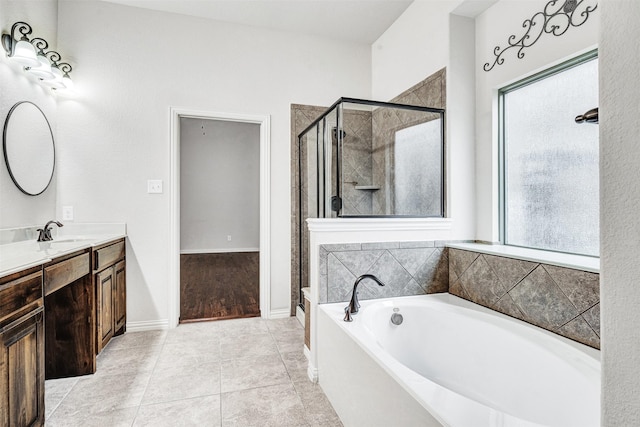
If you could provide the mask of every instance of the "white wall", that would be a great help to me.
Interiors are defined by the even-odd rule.
[[[603,381],[602,398],[603,408],[602,425],[608,427],[623,427],[640,425],[640,293],[638,282],[640,275],[640,222],[637,217],[640,210],[640,191],[638,171],[640,167],[640,87],[637,80],[640,61],[637,41],[640,37],[640,3],[635,0],[601,0],[600,65],[600,141],[601,189],[600,194],[601,278],[602,358]]]
[[[475,109],[474,84],[475,75],[473,71],[475,51],[473,19],[452,15],[464,0],[435,0],[431,1],[415,1],[372,46],[372,93],[374,99],[385,101],[391,99],[440,69],[447,67],[447,88],[446,113],[447,217],[454,219],[451,239],[475,239],[474,155]]]
[[[216,120],[204,120],[188,118],[180,118],[180,253],[258,251],[260,243],[259,227],[260,219],[260,125],[256,124]]]
[[[463,0],[431,0],[429,1],[414,1],[383,35],[374,42],[371,47],[372,60],[372,95],[374,100],[388,101],[435,72],[447,66],[449,62],[449,13]]]
[[[534,45],[524,51],[524,59],[517,59],[515,48],[504,55],[504,65],[496,65],[490,72],[485,72],[482,67],[487,62],[492,63],[494,58],[493,51],[496,46],[506,47],[509,35],[515,35],[517,41],[524,33],[523,22],[542,10],[548,2],[539,0],[525,0],[519,1],[501,0],[476,18],[476,149],[476,216],[477,226],[476,239],[496,242],[499,238],[498,222],[497,107],[497,92],[501,87],[583,53],[596,47],[598,41],[599,13],[598,9],[583,26],[569,28],[565,34],[559,37],[545,33]],[[584,4],[594,4],[596,0],[587,0]]]
[[[8,172],[3,155],[0,161],[0,229],[19,226],[44,225],[47,221],[55,218],[56,210],[57,171],[58,163],[51,183],[45,192],[37,196],[29,196],[21,192],[14,184]],[[14,104],[21,101],[31,101],[43,111],[49,122],[55,137],[57,118],[56,96],[52,90],[40,86],[34,78],[26,75],[21,66],[12,63],[7,57],[4,49],[0,49],[0,126],[4,126],[7,115]],[[16,1],[0,0],[0,28],[2,33],[10,33],[12,24],[18,21],[26,22],[33,27],[33,34],[28,37],[41,37],[48,41],[52,48],[57,48],[57,1],[51,0],[20,2]],[[60,52],[64,58],[64,50]]]
[[[290,103],[329,105],[341,96],[370,98],[370,46],[341,42],[99,2],[63,1],[59,5],[59,43],[74,55],[74,74],[79,95],[59,102],[58,136],[62,141],[58,182],[63,190],[57,206],[74,205],[76,221],[127,221],[128,241],[128,318],[130,322],[161,320],[168,318],[169,194],[146,194],[146,179],[162,179],[167,189],[169,176],[169,106],[175,106],[198,110],[246,114],[271,115],[271,307],[273,311],[290,309]]]

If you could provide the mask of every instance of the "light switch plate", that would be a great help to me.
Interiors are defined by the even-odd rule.
[[[62,209],[62,220],[65,221],[71,221],[74,219],[74,215],[73,206],[63,206]]]
[[[156,194],[163,193],[163,184],[162,180],[148,180],[147,183],[147,192],[151,194]]]

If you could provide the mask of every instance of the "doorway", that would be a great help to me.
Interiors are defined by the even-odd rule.
[[[171,108],[171,174],[170,183],[171,223],[169,303],[169,326],[174,327],[181,321],[203,320],[255,316],[270,317],[269,242],[269,117],[207,112]],[[241,149],[254,149],[251,155]],[[245,144],[237,142],[248,136]]]
[[[237,318],[260,316],[259,299],[259,191],[260,177],[259,162],[260,124],[233,121],[189,118],[183,117],[180,121],[180,322]]]

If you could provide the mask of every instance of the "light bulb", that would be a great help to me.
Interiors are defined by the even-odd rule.
[[[50,80],[55,78],[54,74],[53,74],[51,65],[49,59],[45,56],[41,54],[38,54],[37,57],[40,65],[37,67],[31,67],[28,71],[32,74],[43,80]]]
[[[32,44],[25,40],[21,40],[16,43],[11,56],[12,60],[26,67],[36,67],[40,66],[40,61],[37,59],[35,50]]]

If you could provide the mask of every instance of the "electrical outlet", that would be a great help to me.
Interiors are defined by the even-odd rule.
[[[62,219],[65,221],[71,221],[74,219],[74,215],[73,206],[63,206],[62,209]]]
[[[230,235],[227,236],[227,241],[231,242],[230,241],[232,240],[232,236]]]
[[[158,194],[163,193],[163,184],[162,180],[148,180],[147,183],[147,192],[150,194]]]

